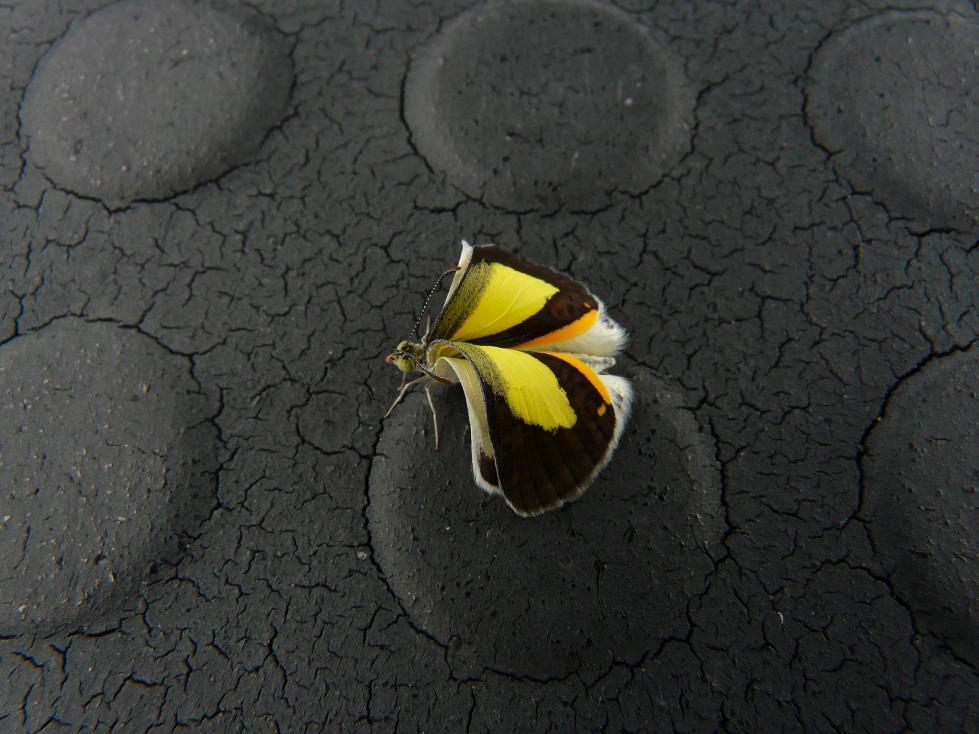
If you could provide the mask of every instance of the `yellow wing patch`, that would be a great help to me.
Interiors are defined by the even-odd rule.
[[[553,371],[530,354],[506,348],[477,346],[469,344],[455,343],[456,347],[468,357],[494,393],[503,397],[513,415],[528,424],[551,430],[573,427],[577,421],[577,415]]]
[[[521,323],[542,309],[550,297],[558,292],[558,288],[547,282],[499,263],[480,262],[472,267],[466,278],[482,285],[478,302],[461,326],[452,336],[452,340],[471,341],[500,332]]]

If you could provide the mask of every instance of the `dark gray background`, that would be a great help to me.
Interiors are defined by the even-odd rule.
[[[521,3],[127,2],[11,2],[0,13],[0,731],[522,731],[950,731],[979,729],[977,585],[977,97],[979,17],[970,3],[619,3],[530,0]],[[522,520],[471,483],[465,406],[457,390],[439,392],[444,447],[436,453],[422,394],[382,421],[399,379],[382,358],[405,335],[433,277],[456,261],[460,239],[498,244],[586,281],[632,337],[616,372],[634,379],[638,406],[614,461],[580,501],[536,520]]]

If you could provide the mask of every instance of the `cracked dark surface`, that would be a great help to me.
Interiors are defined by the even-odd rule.
[[[720,544],[723,522],[714,445],[678,394],[640,368],[631,376],[638,394],[629,434],[618,448],[619,458],[572,508],[528,522],[470,484],[471,463],[467,435],[457,428],[468,420],[461,394],[443,409],[445,433],[439,453],[420,453],[418,441],[430,439],[416,429],[429,419],[426,400],[415,400],[388,422],[373,465],[367,514],[378,563],[405,611],[446,650],[447,660],[455,678],[481,677],[486,668],[538,681],[575,675],[592,679],[621,659],[637,661],[664,639],[685,637],[691,628],[686,606],[703,590],[723,549]]]
[[[957,15],[923,11],[883,13],[830,35],[815,55],[812,71],[815,82],[807,94],[807,112],[814,129],[814,140],[830,154],[836,164],[857,190],[884,193],[895,209],[954,227],[975,227],[979,208],[979,179],[973,155],[979,143],[979,92],[973,82],[979,74],[979,62],[974,51],[979,42],[979,27]]]
[[[289,43],[295,76],[287,114],[264,133],[259,149],[216,178],[159,201],[110,205],[60,189],[30,159],[20,106],[46,51],[103,3],[0,3],[0,391],[35,384],[59,334],[71,345],[93,329],[120,343],[144,345],[154,364],[117,364],[86,375],[98,406],[118,406],[121,432],[158,410],[204,430],[194,449],[167,451],[170,460],[199,453],[215,461],[198,521],[153,525],[154,568],[126,565],[131,585],[68,619],[52,608],[0,627],[0,731],[900,731],[979,729],[974,574],[936,575],[926,592],[907,577],[943,556],[909,558],[889,537],[897,514],[919,547],[942,546],[975,572],[975,523],[937,527],[929,509],[967,519],[975,516],[976,453],[953,450],[975,430],[975,392],[960,388],[975,372],[976,309],[975,140],[933,136],[913,114],[891,120],[909,126],[881,144],[925,139],[943,162],[948,186],[931,174],[867,186],[861,177],[874,153],[852,130],[844,153],[835,148],[812,101],[827,88],[851,89],[830,56],[840,37],[884,17],[914,25],[921,12],[883,3],[683,4],[622,2],[630,22],[646,26],[676,62],[695,97],[687,151],[651,187],[634,190],[613,177],[592,183],[599,205],[587,213],[556,203],[483,201],[421,155],[405,122],[403,94],[407,69],[469,5],[252,3]],[[461,237],[501,243],[585,280],[633,335],[622,368],[645,385],[668,385],[711,468],[678,490],[714,492],[718,531],[707,554],[654,534],[641,563],[700,582],[682,586],[668,619],[628,609],[624,628],[601,627],[608,649],[524,667],[509,635],[472,622],[476,645],[465,648],[415,609],[405,589],[473,584],[471,597],[445,596],[470,621],[494,609],[517,625],[540,625],[521,597],[493,597],[467,573],[487,560],[466,535],[501,534],[515,521],[471,486],[459,396],[443,396],[446,448],[434,454],[419,400],[382,422],[397,380],[382,357],[405,332],[433,276],[454,260]],[[641,418],[601,485],[541,525],[545,533],[574,528],[581,514],[594,531],[629,520],[615,498],[632,476],[682,529],[690,517],[640,449],[655,428],[675,463],[681,439],[666,441],[653,411]],[[99,377],[131,376],[157,370],[200,397],[186,410],[176,396],[145,413]],[[593,563],[582,582],[606,593],[576,603],[615,609],[614,562],[599,575]],[[970,3],[950,3],[931,12],[972,38],[979,18]],[[409,547],[450,562],[454,577],[395,554]],[[936,75],[963,74],[952,50],[924,55]],[[932,473],[901,445],[910,439],[936,453],[943,467]],[[942,100],[972,121],[976,103],[945,84]],[[0,515],[19,521],[6,468],[0,478]],[[878,510],[881,497],[897,498],[911,487],[923,504]],[[879,91],[894,105],[909,92],[884,74]],[[49,450],[55,469],[71,469],[61,442]],[[189,497],[190,483],[172,485],[171,509]],[[439,513],[460,518],[447,544]],[[63,415],[83,417],[84,397],[67,402]],[[20,447],[4,464],[35,467]],[[51,407],[49,428],[73,431]],[[130,490],[139,484],[119,473],[108,480]],[[397,510],[425,508],[430,514],[414,520]],[[552,146],[587,144],[572,134]],[[949,444],[932,442],[957,425]],[[533,541],[533,520],[518,529]],[[603,541],[623,554],[623,539]]]
[[[260,15],[240,5],[218,10],[206,4],[130,0],[109,6],[74,25],[40,61],[21,107],[22,131],[31,163],[55,184],[79,196],[100,200],[116,210],[137,200],[164,199],[225,173],[231,166],[249,159],[268,129],[281,119],[291,93],[293,76],[285,40]]]
[[[979,350],[973,347],[934,359],[913,374],[888,396],[882,418],[867,437],[863,467],[865,507],[861,509],[882,562],[881,573],[892,578],[896,589],[921,619],[949,644],[953,651],[975,665],[979,662],[979,611],[975,605],[979,594],[979,578],[974,560],[979,554],[974,530],[977,501],[977,469],[959,458],[973,456],[979,441],[979,400]]]
[[[4,478],[3,512],[0,516],[0,551],[6,569],[0,577],[0,626],[7,631],[46,631],[93,622],[104,613],[113,614],[119,598],[130,595],[161,557],[172,555],[178,538],[188,540],[213,504],[214,478],[218,470],[213,419],[217,412],[189,373],[186,359],[168,353],[149,338],[107,322],[88,322],[68,317],[5,344],[0,369],[0,435],[4,436],[0,468]]]
[[[693,93],[677,65],[654,31],[608,5],[584,1],[540,0],[531,3],[493,2],[482,4],[444,23],[436,38],[413,57],[404,84],[404,115],[414,143],[427,160],[470,196],[512,211],[560,208],[589,211],[608,206],[611,191],[625,191],[637,195],[659,182],[689,145]]]

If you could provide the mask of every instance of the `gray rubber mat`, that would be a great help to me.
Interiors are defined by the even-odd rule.
[[[979,16],[971,3],[693,3],[536,0],[476,3],[137,0],[53,3],[0,3],[0,732],[560,732],[963,731],[979,729],[979,350],[979,226]],[[473,484],[466,405],[459,388],[437,390],[442,442],[438,451],[421,390],[384,419],[400,377],[383,359],[406,336],[436,276],[457,262],[461,240],[498,245],[587,283],[631,336],[614,372],[632,380],[635,410],[612,462],[579,501],[526,520]]]

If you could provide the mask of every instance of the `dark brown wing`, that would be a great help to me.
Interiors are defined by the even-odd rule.
[[[631,395],[628,384],[623,378],[596,374],[585,365],[564,355],[560,357],[546,352],[532,354],[553,371],[577,414],[577,420],[572,427],[547,430],[528,424],[514,415],[503,397],[494,393],[487,383],[483,385],[490,436],[495,452],[497,483],[512,508],[521,515],[533,515],[558,506],[575,498],[585,491],[610,458],[618,441],[630,407]],[[601,382],[605,390],[605,398],[595,384],[595,380]],[[592,373],[588,376],[582,367]]]

